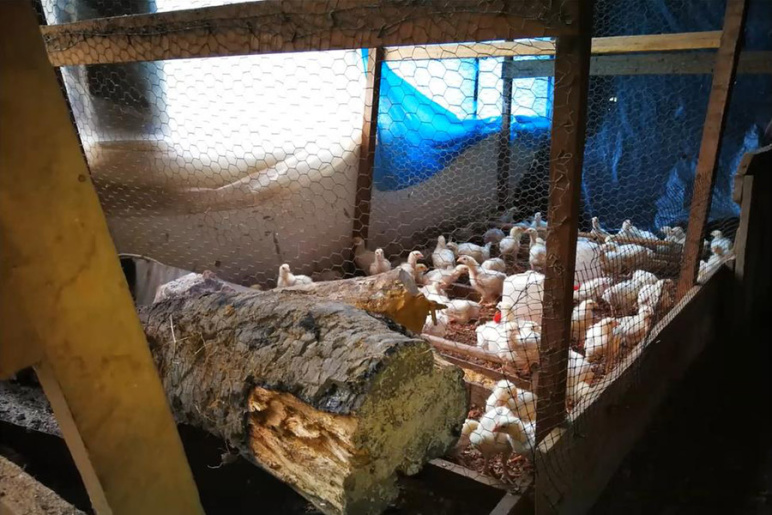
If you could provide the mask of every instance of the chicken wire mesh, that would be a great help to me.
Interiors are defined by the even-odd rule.
[[[351,50],[62,67],[64,83],[91,172],[119,252],[147,256],[184,271],[212,270],[228,281],[265,288],[379,273],[403,265],[415,278],[426,297],[448,307],[428,316],[423,333],[449,360],[464,367],[470,385],[472,408],[451,457],[471,475],[490,474],[510,487],[526,489],[533,475],[546,248],[554,59],[542,51],[552,40],[520,41],[513,57],[494,56],[492,46],[469,57],[470,45],[449,46],[439,58],[425,58],[423,48],[394,49],[382,65],[367,241],[354,239],[363,119],[366,107],[367,55]],[[688,191],[710,87],[710,77],[594,75],[590,83],[581,214],[566,391],[568,420],[576,421],[611,381],[643,352],[653,327],[672,307],[692,193]],[[68,2],[43,4],[49,23],[175,9],[165,2],[114,4]],[[640,152],[619,156],[617,137],[633,135]],[[658,110],[674,115],[666,131],[649,129]],[[558,477],[559,461],[537,472]]]

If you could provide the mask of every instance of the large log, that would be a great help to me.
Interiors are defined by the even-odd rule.
[[[391,321],[342,303],[327,300],[299,291],[273,291],[269,292],[215,292],[168,299],[140,309],[140,316],[172,409],[179,422],[195,425],[223,438],[232,447],[296,489],[325,513],[379,513],[397,496],[396,473],[414,474],[426,461],[444,454],[455,441],[468,410],[461,369],[437,361],[428,344]]]
[[[400,267],[388,272],[367,277],[358,277],[344,280],[328,281],[296,286],[284,290],[303,291],[331,300],[343,302],[374,313],[382,314],[401,324],[414,332],[420,333],[430,310],[439,305],[424,297],[419,291],[412,277]]]

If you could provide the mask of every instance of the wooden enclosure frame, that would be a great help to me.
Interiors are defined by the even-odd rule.
[[[548,257],[545,285],[542,361],[535,387],[539,396],[537,465],[553,458],[569,444],[565,423],[595,417],[591,408],[566,417],[565,391],[578,217],[588,79],[593,74],[715,73],[698,168],[699,192],[696,186],[693,206],[702,206],[689,225],[689,238],[683,252],[689,259],[682,270],[680,283],[685,303],[712,295],[692,288],[698,247],[702,240],[716,157],[734,73],[772,73],[772,52],[739,52],[745,0],[729,0],[724,30],[694,33],[590,38],[592,0],[566,0],[557,7],[545,0],[537,16],[521,5],[501,0],[483,1],[478,12],[470,12],[465,0],[428,1],[414,5],[405,17],[403,1],[385,0],[374,6],[361,0],[271,0],[157,14],[105,18],[41,27],[52,66],[68,66],[271,53],[370,48],[353,235],[367,240],[376,139],[380,67],[389,60],[504,56],[503,76],[510,91],[515,77],[556,76],[550,166]],[[497,196],[500,206],[507,198],[509,116],[499,134]],[[536,511],[547,514],[555,510],[555,486],[536,480]],[[517,496],[504,495],[496,514],[514,513]],[[600,405],[628,382],[610,385],[595,399]],[[555,60],[514,61],[514,55],[555,55]],[[454,342],[427,337],[435,347],[450,349]],[[628,439],[616,449],[613,463],[634,439]],[[472,398],[481,399],[485,392],[470,385]],[[504,113],[511,113],[511,102],[504,101]],[[623,379],[629,368],[623,368],[616,376]],[[598,481],[587,487],[596,490],[603,485]],[[698,342],[688,350],[699,353]],[[555,42],[534,38],[555,37]],[[678,312],[692,309],[683,304]],[[690,353],[680,365],[687,366]]]

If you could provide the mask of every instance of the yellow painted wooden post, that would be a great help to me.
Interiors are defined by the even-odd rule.
[[[3,373],[42,359],[37,369],[98,514],[199,514],[203,512],[185,455],[126,283],[54,70],[49,63],[32,6],[27,0],[0,1],[0,240],[0,317]]]

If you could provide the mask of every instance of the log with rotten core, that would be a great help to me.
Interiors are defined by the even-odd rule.
[[[428,344],[384,315],[403,320],[424,319],[430,303],[414,290],[415,286],[397,271],[377,277],[337,281],[333,284],[260,292],[220,291],[175,297],[140,309],[140,317],[172,408],[179,422],[194,425],[223,438],[233,448],[297,490],[325,513],[378,513],[397,497],[396,473],[415,474],[426,461],[444,454],[457,438],[468,409],[461,370],[437,359]],[[365,307],[383,314],[368,313],[354,306]]]

